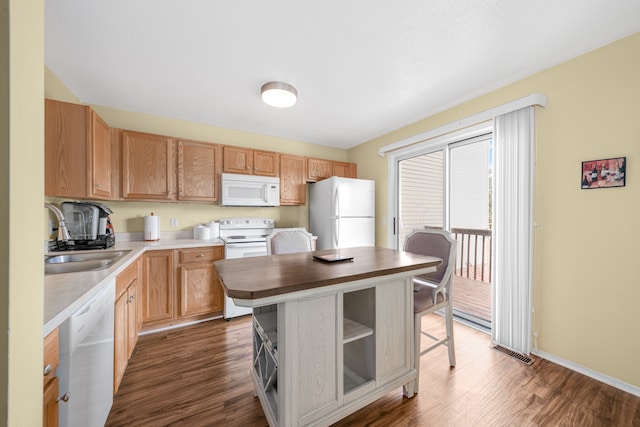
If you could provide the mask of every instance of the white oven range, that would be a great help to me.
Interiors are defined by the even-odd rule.
[[[248,257],[263,256],[267,256],[266,237],[274,230],[274,220],[267,218],[243,217],[241,218],[228,218],[219,220],[220,226],[220,237],[225,243],[225,259],[234,259]],[[224,315],[225,320],[235,317],[252,313],[252,309],[245,307],[239,307],[235,305],[232,299],[228,297],[225,292]]]

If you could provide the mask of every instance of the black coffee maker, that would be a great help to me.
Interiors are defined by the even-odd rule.
[[[115,244],[115,238],[114,231],[109,216],[113,212],[108,206],[100,202],[88,201],[73,201],[69,202],[63,202],[60,204],[67,228],[70,235],[70,239],[63,242],[56,242],[56,248],[51,249],[55,251],[74,250],[105,249],[111,247]]]

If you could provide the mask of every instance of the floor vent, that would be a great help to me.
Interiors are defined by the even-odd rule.
[[[534,360],[531,358],[522,354],[499,345],[496,345],[491,348],[493,349],[500,352],[505,354],[529,366],[532,365]]]

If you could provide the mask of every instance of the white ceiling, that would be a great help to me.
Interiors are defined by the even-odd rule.
[[[45,64],[67,85],[82,102],[342,148],[352,147],[640,30],[640,0],[339,0],[317,1],[293,0],[45,0]],[[299,101],[292,109],[277,109],[263,104],[259,95],[261,85],[272,80],[288,82],[298,89]]]

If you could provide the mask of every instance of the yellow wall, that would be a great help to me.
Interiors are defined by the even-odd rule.
[[[346,150],[234,130],[110,108],[93,105],[95,110],[112,127],[184,138],[253,148],[341,161],[346,161],[348,155]],[[107,202],[109,206],[114,212],[111,218],[116,232],[130,232],[143,231],[144,224],[143,217],[153,212],[161,218],[160,231],[170,231],[189,230],[196,224],[222,218],[245,216],[267,217],[275,219],[278,227],[308,226],[308,206],[291,206],[276,208],[245,208],[223,207],[214,204],[188,203]],[[52,99],[77,103],[82,103],[55,74],[45,67],[45,97]],[[178,218],[178,227],[170,229],[169,218]],[[52,202],[58,203],[64,199],[47,198]],[[52,218],[47,212],[46,219]]]
[[[637,80],[640,75],[640,33],[627,38],[492,92],[352,149],[346,155],[346,160],[358,162],[358,177],[376,179],[377,245],[386,246],[386,229],[381,220],[387,216],[387,160],[377,156],[378,147],[423,132],[536,92],[549,97],[548,108],[536,110],[536,140],[535,219],[539,226],[535,231],[534,280],[534,329],[538,334],[538,350],[640,388],[640,373],[635,364],[640,348],[637,327],[640,323],[640,287],[634,270],[636,242],[640,241],[640,200],[637,176],[640,170],[640,108],[636,102],[640,97],[640,86]],[[112,126],[218,142],[344,160],[344,152],[303,143],[97,107],[99,113]],[[282,226],[307,224],[306,208],[252,209],[221,208],[214,205],[141,203],[113,203],[116,231],[138,231],[142,229],[141,217],[152,210],[163,217],[163,229],[168,229],[168,216],[178,216],[181,229],[188,229],[192,224],[221,217],[255,214],[276,217]],[[627,187],[587,191],[580,189],[580,161],[619,156],[627,156]]]
[[[480,97],[350,150],[349,160],[358,159],[360,176],[377,180],[377,217],[387,216],[387,160],[376,156],[378,147],[406,138],[536,92],[548,96],[548,107],[536,109],[536,142],[535,221],[540,225],[535,230],[534,281],[534,331],[538,333],[539,350],[640,388],[640,371],[637,367],[637,356],[640,352],[640,286],[635,264],[638,260],[640,235],[640,108],[638,101],[640,97],[640,32],[629,37]],[[627,187],[592,190],[580,190],[581,161],[627,156]],[[378,221],[377,244],[385,247],[387,230]]]
[[[3,0],[0,4],[0,136],[0,273],[0,362],[2,369],[0,376],[0,425],[19,426],[36,426],[42,424],[42,374],[43,276],[41,231],[34,226],[42,218],[44,188],[43,157],[44,114],[42,98],[44,89],[43,72],[44,44],[44,2],[40,0]]]

